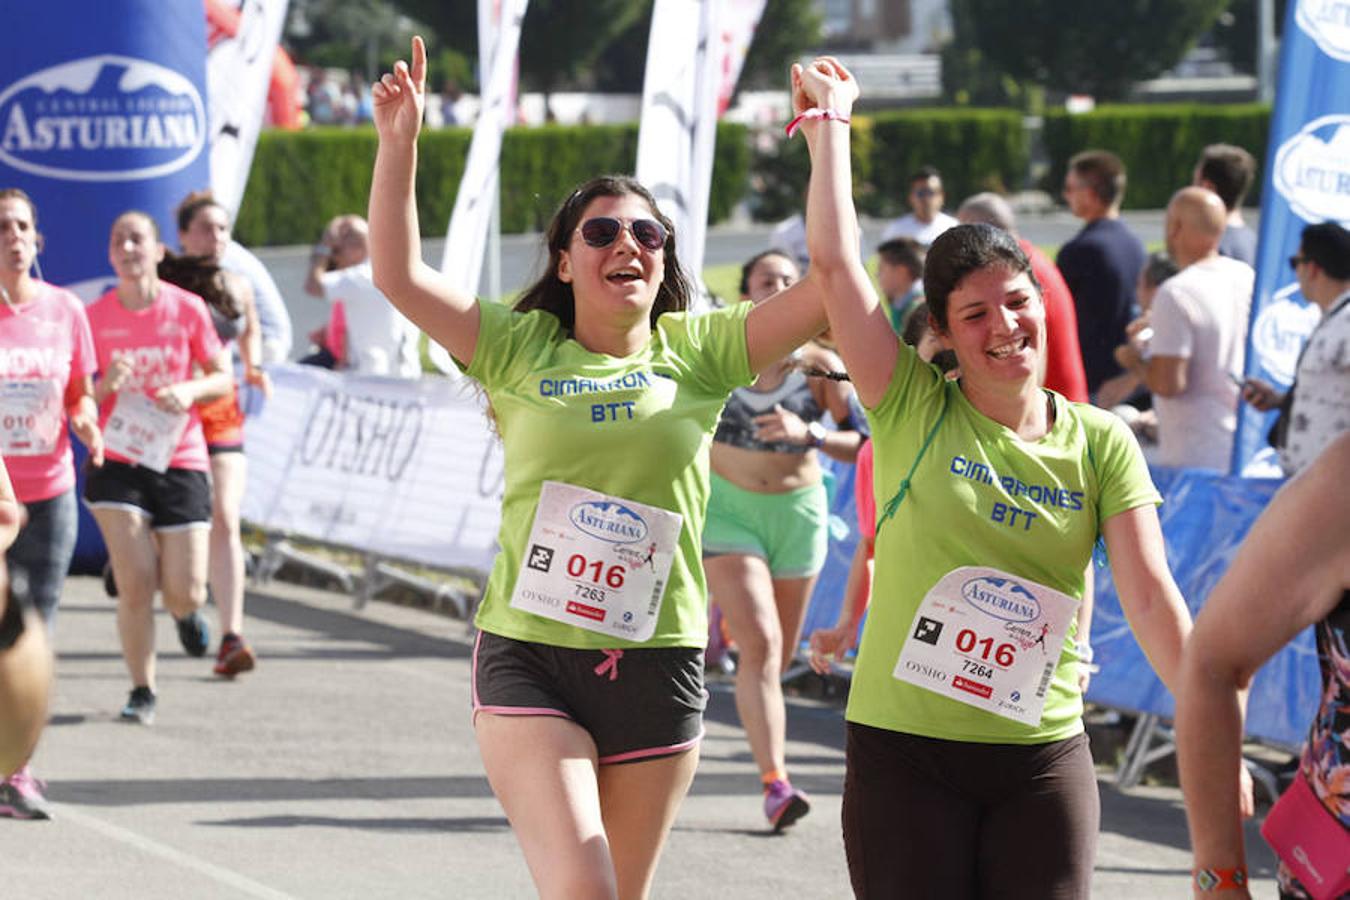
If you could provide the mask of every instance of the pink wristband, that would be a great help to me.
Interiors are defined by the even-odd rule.
[[[805,111],[797,116],[789,122],[785,129],[787,137],[791,138],[800,127],[803,121],[818,119],[829,121],[838,121],[845,124],[850,124],[850,118],[831,108],[813,108]]]

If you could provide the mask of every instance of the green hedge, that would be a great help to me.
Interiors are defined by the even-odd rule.
[[[922,165],[933,165],[941,172],[948,205],[953,207],[964,198],[982,190],[1013,191],[1022,188],[1028,163],[1028,152],[1021,112],[1013,110],[991,109],[943,109],[910,110],[874,116],[872,133],[871,191],[856,199],[860,210],[877,216],[895,216],[906,211],[910,175]]]
[[[1021,114],[1010,110],[966,109],[916,109],[853,117],[852,151],[855,202],[860,212],[878,216],[897,216],[906,210],[909,174],[928,163],[941,170],[948,201],[953,203],[977,191],[1018,189],[1022,184],[1027,166],[1026,142]],[[809,161],[803,139],[766,141],[755,153],[752,178],[755,217],[768,221],[784,218],[802,209],[802,194],[809,172]]]
[[[1155,209],[1165,207],[1175,190],[1190,183],[1200,152],[1208,144],[1222,142],[1239,145],[1253,154],[1258,164],[1257,175],[1246,203],[1258,205],[1270,119],[1270,106],[1265,104],[1211,105],[1126,105],[1102,107],[1090,113],[1072,115],[1059,111],[1045,115],[1043,141],[1052,165],[1041,187],[1058,197],[1069,159],[1081,150],[1103,148],[1118,154],[1127,167],[1127,187],[1123,207],[1130,209]]]
[[[260,136],[250,177],[234,230],[240,241],[248,245],[302,244],[315,241],[332,215],[366,210],[376,142],[374,129],[317,128],[298,132],[267,131]],[[508,129],[502,145],[502,228],[508,233],[542,229],[565,194],[587,178],[602,172],[632,172],[636,158],[637,124],[592,126],[552,126]],[[444,235],[473,134],[466,128],[424,130],[419,142],[417,202],[424,235]],[[718,129],[709,215],[711,222],[725,219],[748,190],[750,151],[746,127],[723,122]]]

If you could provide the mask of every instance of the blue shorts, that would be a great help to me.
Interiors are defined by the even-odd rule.
[[[695,747],[704,735],[702,716],[708,697],[703,685],[703,649],[683,647],[612,650],[580,650],[518,640],[480,631],[473,650],[472,693],[474,714],[559,716],[575,722],[592,735],[600,764],[633,762],[675,755]]]
[[[763,493],[748,491],[711,472],[711,488],[702,540],[703,556],[708,557],[733,554],[751,555],[764,559],[774,578],[807,578],[817,575],[823,567],[828,551],[828,499],[825,484],[819,483],[781,493]]]

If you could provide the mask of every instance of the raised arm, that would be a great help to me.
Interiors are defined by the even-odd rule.
[[[1330,613],[1350,584],[1350,490],[1343,473],[1350,470],[1350,434],[1332,443],[1311,467],[1280,490],[1250,531],[1229,568],[1200,613],[1183,659],[1176,720],[1179,765],[1196,868],[1231,868],[1245,865],[1237,773],[1241,750],[1245,693],[1256,670],[1304,628]]]
[[[422,121],[426,73],[426,49],[421,37],[412,38],[412,69],[401,60],[372,87],[374,121],[379,137],[368,212],[372,270],[375,284],[408,319],[449,350],[455,358],[467,364],[472,358],[478,334],[479,312],[475,296],[460,290],[421,259],[419,228],[414,191],[418,136]]]
[[[827,128],[818,123],[812,147],[812,168],[807,211],[807,240],[811,261],[810,276],[820,280],[832,333],[860,400],[871,408],[885,395],[900,347],[861,260],[857,219],[853,203],[849,128],[829,121]],[[809,71],[794,67],[794,86],[799,77],[805,89],[826,77],[814,66]],[[849,115],[853,95],[831,90],[822,99],[824,103],[849,103],[843,112]]]
[[[812,263],[804,279],[755,307],[747,319],[747,345],[752,370],[757,372],[781,359],[826,328],[825,301],[826,282],[819,276],[812,249]],[[831,58],[821,57],[806,67],[793,65],[791,74],[794,115],[829,110],[845,119],[851,116],[852,105],[858,94],[857,82],[846,69]],[[835,223],[821,221],[812,225],[812,215],[820,217],[815,200],[818,179],[829,177],[831,146],[842,140],[847,158],[848,123],[837,118],[808,118],[800,120],[812,162],[807,214],[808,244],[812,227],[822,229],[838,227]],[[856,251],[858,241],[856,217],[851,216],[851,186],[847,186],[850,217],[847,221],[848,233]]]

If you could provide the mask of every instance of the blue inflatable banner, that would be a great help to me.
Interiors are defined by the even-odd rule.
[[[1334,220],[1350,228],[1350,3],[1345,0],[1293,0],[1288,5],[1282,43],[1277,95],[1272,117],[1260,225],[1256,286],[1248,337],[1246,373],[1286,389],[1293,380],[1298,356],[1321,312],[1302,297],[1288,259],[1297,252],[1304,225]],[[1263,450],[1274,413],[1263,414],[1243,403],[1239,413],[1232,471],[1242,473]]]
[[[47,0],[39,3],[9,3],[5,18],[5,52],[0,54],[0,187],[21,187],[35,200],[45,244],[39,260],[45,280],[71,287],[88,301],[111,281],[107,237],[112,222],[123,210],[140,209],[154,216],[168,242],[176,236],[171,212],[187,193],[210,185],[205,76],[205,17],[201,3],[128,0],[112,3],[89,3],[82,0]]]
[[[167,243],[177,243],[173,211],[187,193],[210,186],[205,74],[206,52],[205,14],[201,2],[144,0],[92,3],[81,0],[45,0],[6,4],[4,52],[0,54],[0,188],[20,187],[34,199],[44,243],[38,259],[42,279],[71,288],[88,303],[113,283],[108,247],[110,225],[120,213],[135,208],[154,216]],[[106,554],[93,518],[83,505],[73,571],[98,572]],[[78,465],[84,461],[84,446],[72,440]]]

